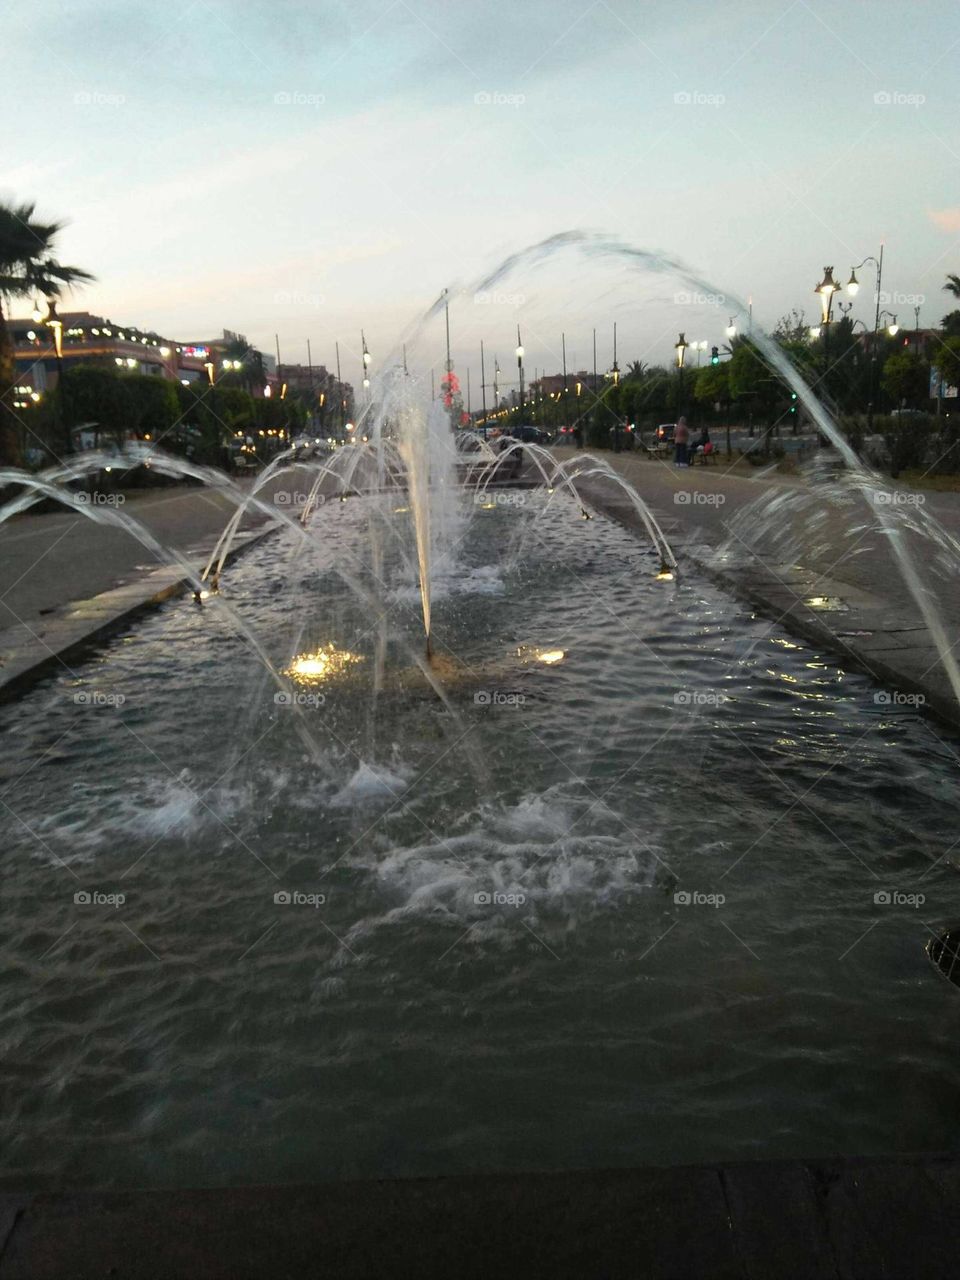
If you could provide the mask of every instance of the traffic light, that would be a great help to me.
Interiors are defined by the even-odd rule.
[[[790,413],[794,415],[797,411],[797,395],[794,391],[791,395]]]
[[[711,365],[718,365],[720,361],[719,351],[717,346],[713,346],[711,352]]]

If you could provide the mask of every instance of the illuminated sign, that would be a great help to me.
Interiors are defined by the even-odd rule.
[[[181,353],[185,356],[195,358],[205,358],[209,356],[209,348],[204,346],[184,346]]]

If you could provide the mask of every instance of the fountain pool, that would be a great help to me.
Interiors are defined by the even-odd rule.
[[[955,745],[906,709],[876,704],[871,686],[694,577],[658,582],[659,556],[603,517],[584,522],[571,495],[539,491],[476,505],[461,523],[456,555],[434,562],[432,604],[435,668],[424,665],[418,579],[402,549],[411,518],[402,498],[353,498],[317,509],[308,548],[286,527],[227,572],[223,590],[282,676],[279,684],[224,613],[172,602],[88,661],[3,709],[0,772],[4,809],[0,1034],[3,1044],[5,1185],[18,1187],[207,1185],[937,1149],[952,1142],[958,1005],[922,950],[930,932],[957,916]],[[348,563],[361,595],[346,587],[333,562]]]

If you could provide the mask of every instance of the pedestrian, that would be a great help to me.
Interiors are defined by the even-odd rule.
[[[688,466],[688,453],[689,431],[685,416],[680,416],[675,427],[674,435],[675,453],[675,465],[684,467]]]
[[[701,451],[704,456],[710,451],[707,447],[711,444],[708,429],[705,424],[701,429],[699,437],[693,444],[689,460],[691,465],[694,464],[698,451]]]

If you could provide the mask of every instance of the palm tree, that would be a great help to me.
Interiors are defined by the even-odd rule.
[[[261,352],[246,341],[246,339],[238,335],[230,340],[224,347],[224,356],[234,362],[240,362],[241,367],[237,372],[239,385],[251,393],[262,388],[267,381],[264,358]]]
[[[642,380],[647,372],[647,367],[641,359],[636,359],[630,362],[626,375],[626,379],[635,380]]]
[[[0,465],[21,465],[21,454],[18,420],[11,402],[16,377],[13,348],[3,308],[12,300],[40,296],[52,299],[60,296],[64,288],[93,280],[93,276],[78,268],[60,265],[52,256],[55,238],[63,228],[63,222],[43,222],[35,219],[35,204],[11,205],[0,203]]]
[[[944,290],[952,293],[955,297],[960,298],[960,275],[948,273],[947,278],[947,282],[943,287]]]

